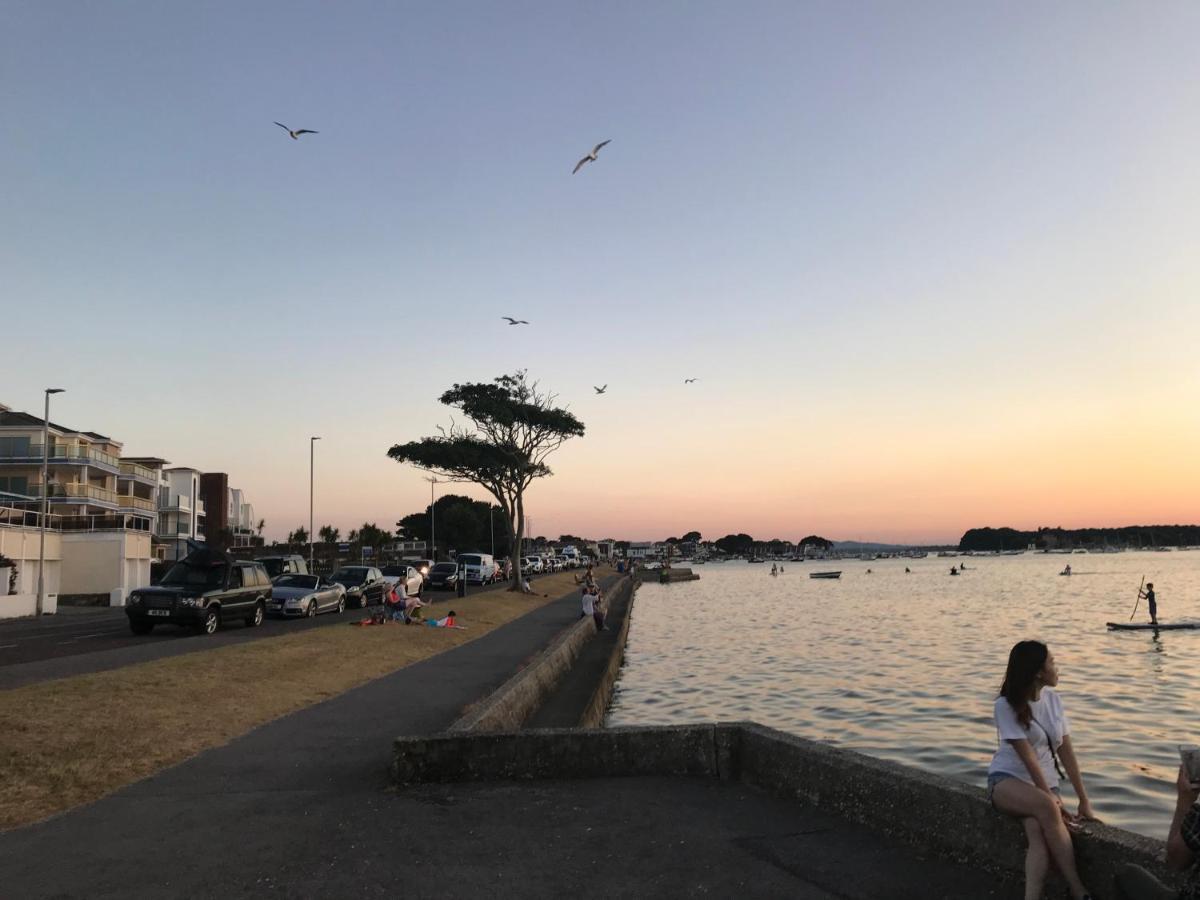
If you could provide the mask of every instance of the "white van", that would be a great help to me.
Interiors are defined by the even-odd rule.
[[[494,559],[491,555],[479,553],[467,553],[456,556],[456,562],[465,569],[465,583],[489,584],[494,581],[496,568]]]

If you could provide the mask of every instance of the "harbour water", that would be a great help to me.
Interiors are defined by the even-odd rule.
[[[770,565],[733,562],[700,566],[701,581],[673,585],[643,584],[635,600],[623,667],[607,720],[613,726],[746,719],[981,785],[996,742],[991,710],[1012,643],[1032,637],[1048,642],[1059,664],[1061,693],[1093,806],[1106,822],[1161,839],[1172,816],[1179,743],[1200,743],[1200,631],[1109,632],[1106,621],[1128,621],[1142,575],[1155,584],[1161,621],[1200,620],[1200,551],[1018,556],[786,563],[779,577],[770,577]],[[839,581],[811,580],[809,571],[842,569]],[[959,577],[948,576],[951,565],[967,563]],[[1144,601],[1138,606],[1138,620],[1147,620]],[[1071,788],[1064,782],[1064,796],[1073,804]],[[1068,562],[1075,574],[1058,575]]]

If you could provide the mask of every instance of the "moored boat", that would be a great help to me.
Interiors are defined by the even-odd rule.
[[[842,573],[840,571],[813,572],[809,574],[809,577],[813,579],[838,579]]]

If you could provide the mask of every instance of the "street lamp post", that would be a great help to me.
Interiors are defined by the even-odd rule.
[[[311,573],[314,569],[314,551],[313,538],[314,516],[313,512],[314,506],[313,500],[314,494],[314,463],[315,441],[320,440],[320,436],[310,437],[310,525],[308,537],[309,537],[309,569]]]
[[[435,528],[434,487],[439,480],[434,476],[427,478],[431,485],[431,503],[430,508],[431,530],[430,550],[431,554],[431,561],[436,564],[436,535]]]
[[[43,426],[43,456],[41,477],[42,481],[42,496],[39,535],[39,554],[36,613],[39,617],[44,614],[45,597],[44,572],[45,531],[48,512],[48,428],[50,395],[64,392],[64,389],[45,389],[45,400]]]
[[[491,540],[491,554],[494,559],[495,553],[494,526],[493,516],[494,506],[489,502],[489,525]]]

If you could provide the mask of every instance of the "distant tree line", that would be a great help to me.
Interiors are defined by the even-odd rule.
[[[1040,550],[1061,549],[1097,549],[1105,547],[1145,548],[1164,546],[1187,546],[1200,545],[1200,525],[1153,525],[1110,528],[1065,529],[1061,527],[1040,527],[1034,531],[1024,531],[1006,527],[997,528],[987,527],[970,529],[964,533],[958,545],[960,550],[983,551],[997,551],[1025,549],[1031,545]]]

